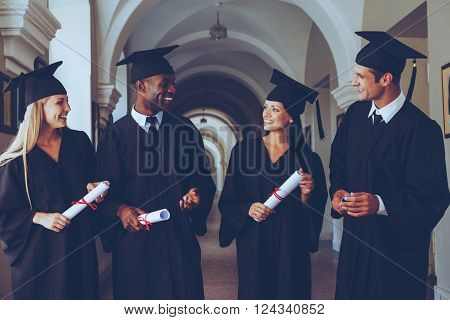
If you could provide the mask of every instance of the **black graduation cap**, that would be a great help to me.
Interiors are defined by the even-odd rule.
[[[268,94],[267,100],[282,102],[287,112],[290,114],[293,119],[297,119],[305,111],[306,102],[312,103],[316,100],[316,111],[319,131],[320,139],[324,139],[325,135],[321,119],[319,100],[317,98],[319,93],[312,89],[289,77],[276,69],[274,68],[270,82],[277,86]]]
[[[37,101],[50,96],[67,94],[66,90],[60,81],[54,77],[54,73],[63,62],[60,61],[33,71],[26,74],[22,73],[17,77],[11,80],[3,91],[3,93],[19,88],[23,88],[23,92],[24,96],[22,101],[19,105],[18,115],[19,121],[23,120],[26,109],[27,106]]]
[[[150,77],[155,75],[166,74],[174,74],[174,70],[168,61],[163,57],[179,47],[177,44],[173,46],[153,49],[142,51],[138,51],[134,52],[130,55],[116,64],[118,66],[127,64],[132,63],[130,81],[132,84],[136,81]]]
[[[359,65],[383,72],[388,72],[396,74],[401,74],[406,64],[406,59],[413,59],[413,70],[410,85],[407,96],[407,101],[410,101],[414,87],[417,70],[416,65],[416,59],[423,59],[427,58],[426,56],[397,40],[385,32],[375,31],[368,31],[364,32],[354,32],[359,36],[369,41],[369,44],[362,48],[357,55],[355,62]]]

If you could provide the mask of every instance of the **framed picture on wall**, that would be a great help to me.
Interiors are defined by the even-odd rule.
[[[450,138],[450,63],[449,63],[442,67],[442,86],[443,108],[444,130],[445,138]]]
[[[339,129],[340,126],[343,120],[345,113],[342,113],[336,116],[336,130]]]
[[[17,132],[17,115],[16,100],[16,96],[17,90],[12,91],[8,91],[1,95],[0,104],[0,131],[5,133],[14,134]],[[8,84],[11,78],[3,72],[0,72],[0,94]]]

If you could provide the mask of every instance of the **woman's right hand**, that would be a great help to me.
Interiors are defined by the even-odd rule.
[[[60,213],[52,213],[36,212],[34,217],[33,219],[33,223],[38,224],[49,230],[56,232],[59,232],[65,228],[71,223],[70,219],[66,217]]]
[[[258,222],[262,222],[262,221],[266,220],[269,215],[275,212],[275,211],[270,209],[263,204],[258,202],[259,203],[253,203],[250,208],[248,214],[251,217]]]

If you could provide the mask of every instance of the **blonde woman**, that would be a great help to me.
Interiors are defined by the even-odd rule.
[[[5,254],[11,266],[13,295],[15,299],[98,299],[98,269],[92,218],[96,215],[86,209],[71,221],[61,214],[75,201],[81,199],[86,193],[86,186],[92,180],[95,168],[95,155],[89,139],[85,133],[67,128],[67,116],[70,111],[66,89],[53,75],[62,62],[14,78],[5,90],[11,90],[19,86],[23,86],[25,97],[24,107],[19,110],[19,118],[24,117],[17,135],[10,146],[0,157],[0,238],[3,242]]]

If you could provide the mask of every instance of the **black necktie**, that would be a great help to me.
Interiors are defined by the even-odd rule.
[[[158,122],[157,118],[155,116],[151,116],[146,118],[146,123],[150,123],[149,134],[151,134],[156,137],[158,132],[157,129],[156,125]]]
[[[377,114],[376,113],[376,112],[373,113],[374,119],[373,125],[376,126],[382,122],[383,118],[381,115]]]

